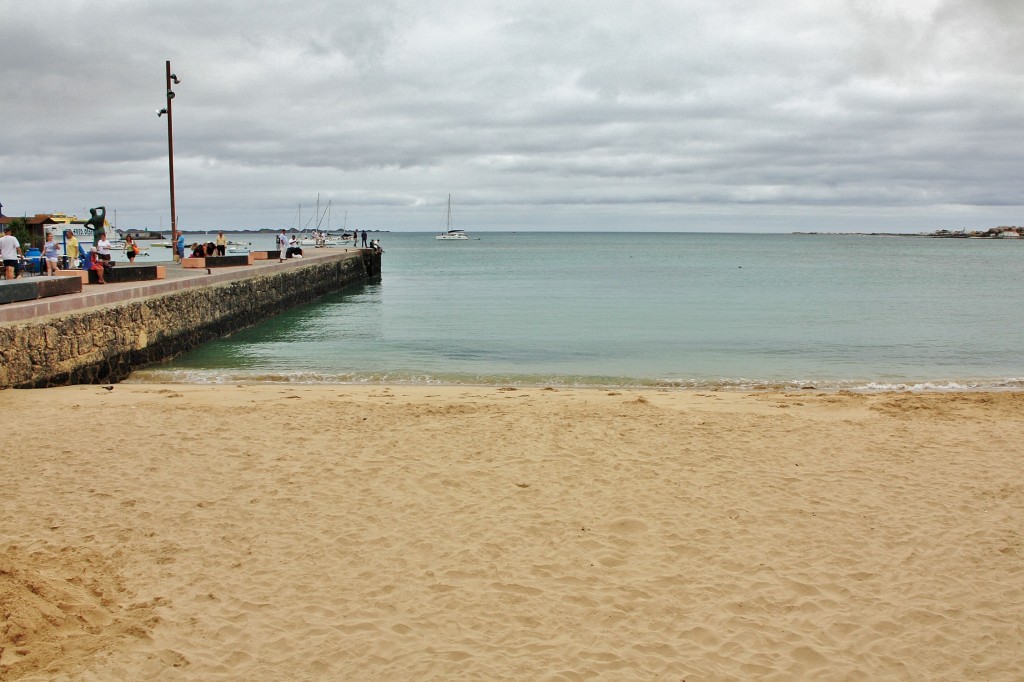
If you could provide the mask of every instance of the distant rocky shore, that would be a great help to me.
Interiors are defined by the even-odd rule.
[[[795,232],[792,234],[808,234],[832,236],[854,235],[859,236],[913,237],[942,238],[1000,239],[1024,239],[1024,227],[1014,226],[999,226],[983,231],[974,231],[962,230],[954,231],[943,229],[928,233],[900,233],[880,232],[862,233],[804,232]]]
[[[940,230],[930,233],[924,236],[943,238],[1005,238],[1018,239],[1024,237],[1024,227],[1012,226],[1002,226],[991,228],[986,231],[972,231],[962,230],[958,231]]]

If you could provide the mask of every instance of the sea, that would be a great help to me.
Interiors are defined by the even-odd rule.
[[[384,250],[381,279],[348,288],[201,347],[174,360],[133,373],[131,382],[346,384],[419,384],[733,390],[925,390],[1024,389],[1024,298],[1019,289],[1024,263],[1024,240],[945,239],[879,235],[675,233],[639,233],[483,232],[466,241],[439,241],[431,233],[375,232]],[[228,237],[270,249],[273,235],[234,233]]]

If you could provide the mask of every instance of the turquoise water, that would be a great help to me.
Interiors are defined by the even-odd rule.
[[[382,281],[350,288],[203,347],[166,365],[135,373],[135,381],[239,382],[244,381],[438,383],[594,386],[892,388],[1024,387],[1019,348],[1024,334],[1024,299],[1013,291],[1024,260],[1024,243],[994,240],[949,240],[881,236],[553,233],[481,233],[478,241],[442,242],[422,233],[378,233],[385,250]]]

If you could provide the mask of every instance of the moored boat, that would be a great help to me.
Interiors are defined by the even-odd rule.
[[[468,240],[469,238],[463,229],[455,228],[452,227],[451,195],[449,194],[448,199],[446,219],[446,229],[434,238],[438,240]]]
[[[315,233],[311,235],[300,235],[298,241],[301,246],[310,246],[315,248],[347,246],[349,242],[353,241],[351,237],[346,235],[337,236],[324,233]]]

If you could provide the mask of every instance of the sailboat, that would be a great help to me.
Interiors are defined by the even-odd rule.
[[[310,235],[305,234],[305,230],[298,236],[299,245],[304,246],[313,246],[317,248],[326,247],[333,247],[346,245],[348,240],[352,239],[354,246],[355,242],[353,238],[345,233],[340,236],[330,234],[330,212],[333,200],[329,201],[323,213],[320,212],[320,195],[318,194],[315,216],[316,220],[316,225]],[[325,216],[328,220],[326,232],[321,229]],[[346,213],[346,224],[347,222],[347,211]]]
[[[440,234],[436,235],[436,240],[468,240],[469,238],[463,229],[452,228],[451,194],[450,193],[448,197],[446,230]]]
[[[341,235],[336,235],[336,238],[340,240],[344,243],[351,239],[353,246],[357,246],[358,230],[354,228],[350,233],[347,227],[347,210],[344,215],[343,227]]]

